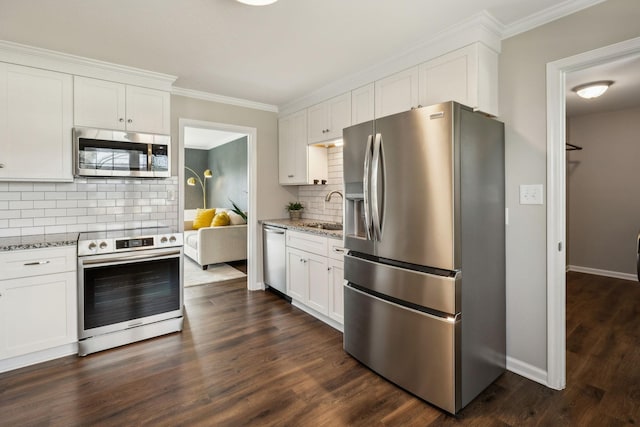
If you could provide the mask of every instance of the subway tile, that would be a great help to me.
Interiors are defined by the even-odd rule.
[[[89,215],[85,216],[81,216],[77,217],[77,223],[80,224],[91,224],[96,223],[97,219],[98,218],[94,215]]]
[[[92,224],[88,224],[87,227],[88,228],[87,231],[105,231],[106,229],[106,224],[102,223],[95,223],[95,222]]]
[[[78,206],[78,200],[59,200],[55,202],[55,207],[58,208],[77,208]]]
[[[99,215],[101,216],[97,216],[97,222],[100,223],[111,223],[115,221],[115,215]]]
[[[0,182],[0,192],[7,192],[9,187],[9,183],[7,182]]]
[[[37,218],[44,217],[45,211],[44,209],[22,209],[21,212],[21,217],[24,218]]]
[[[12,219],[21,218],[21,211],[19,210],[0,210],[0,219]]]
[[[67,192],[67,199],[72,200],[76,200],[87,199],[88,197],[88,193],[86,192]]]
[[[97,207],[97,205],[98,201],[94,199],[95,200],[78,200],[77,203],[77,207],[80,208],[88,208]]]
[[[55,225],[56,223],[56,218],[54,217],[41,217],[37,218],[34,218],[33,226],[42,226]]]
[[[109,199],[124,199],[125,197],[125,192],[119,191],[110,191],[106,193],[106,198]]]
[[[33,186],[33,191],[42,192],[43,192],[55,191],[55,183],[34,183]]]
[[[20,233],[21,229],[19,228],[0,228],[0,237],[9,237],[20,236]]]
[[[82,216],[87,215],[87,212],[88,208],[71,208],[67,209],[67,215],[70,216]]]
[[[84,232],[88,231],[88,225],[86,224],[73,224],[71,225],[67,225],[67,231],[68,233],[79,232]]]
[[[114,214],[116,215],[125,213],[124,211],[124,207],[107,207],[106,210],[106,214]]]
[[[77,191],[77,185],[74,183],[60,183],[56,184],[56,191],[61,192],[72,192]]]
[[[44,201],[34,201],[34,208],[36,209],[55,208],[56,206],[57,201],[53,200],[48,200]]]
[[[45,216],[50,217],[57,217],[66,216],[66,209],[55,208],[53,209],[45,209]]]
[[[105,215],[106,213],[106,208],[104,207],[99,207],[95,208],[87,208],[87,214],[90,215]]]
[[[106,225],[107,230],[120,230],[125,229],[125,225],[124,223],[114,222],[107,222]]]
[[[45,227],[22,227],[20,230],[20,235],[24,236],[35,235],[40,235],[45,233]]]
[[[91,192],[87,193],[87,199],[92,200],[101,200],[106,198],[106,193],[104,192]]]
[[[73,216],[68,216],[64,217],[56,217],[56,225],[61,225],[76,224],[77,222],[77,217]]]
[[[8,187],[8,191],[13,192],[29,192],[34,191],[33,188],[34,183],[14,182],[10,182]]]
[[[10,201],[9,204],[9,209],[14,210],[29,209],[33,209],[34,205],[34,201]]]
[[[67,232],[67,228],[66,225],[56,225],[54,226],[48,226],[44,227],[45,231],[46,234],[65,233]]]
[[[116,206],[130,207],[134,205],[134,203],[133,199],[119,199],[117,200],[116,201]]]
[[[37,192],[33,191],[35,192],[22,192],[21,199],[24,200],[44,200],[44,192]]]
[[[128,199],[140,199],[141,197],[141,192],[130,191],[126,191],[128,192],[125,192],[125,198]]]
[[[10,228],[21,227],[32,227],[33,225],[33,218],[24,218],[26,219],[21,218],[17,218],[15,219],[9,219],[9,226]]]
[[[0,200],[4,201],[7,200],[20,200],[21,198],[21,193],[17,192],[2,191],[1,193],[0,191]]]
[[[77,183],[77,191],[92,192],[96,192],[97,190],[97,184],[93,183]]]
[[[98,207],[115,207],[116,205],[116,204],[115,200],[98,200]]]
[[[7,219],[1,219],[0,222],[0,229],[4,228],[8,228],[9,224],[9,220]]]
[[[45,195],[45,200],[66,200],[67,196],[67,192],[46,192]]]
[[[97,187],[97,191],[102,192],[112,192],[116,191],[116,185],[114,184],[98,184]]]
[[[4,210],[9,209],[9,202],[7,201],[0,201],[0,210]]]

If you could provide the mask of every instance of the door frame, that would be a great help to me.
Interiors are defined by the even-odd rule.
[[[191,119],[179,118],[178,169],[179,191],[179,205],[178,225],[180,230],[183,231],[184,221],[184,193],[185,189],[184,170],[184,128],[189,127],[226,131],[238,133],[247,135],[247,156],[248,192],[248,209],[249,213],[247,224],[247,290],[259,290],[264,289],[258,281],[258,244],[257,240],[258,232],[257,209],[257,129],[252,127]]]
[[[566,152],[565,148],[566,136],[566,74],[627,57],[640,55],[640,37],[625,41],[548,63],[546,72],[547,82],[547,387],[559,390],[566,388]]]

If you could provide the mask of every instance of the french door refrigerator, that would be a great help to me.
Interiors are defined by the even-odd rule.
[[[345,244],[349,252],[345,257],[344,320],[344,349],[372,370],[419,397],[451,413],[456,413],[496,379],[505,369],[505,216],[504,193],[504,128],[502,123],[454,102],[449,102],[392,115],[344,129]]]

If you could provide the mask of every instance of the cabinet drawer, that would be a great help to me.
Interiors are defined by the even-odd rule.
[[[327,257],[328,246],[326,237],[314,235],[309,233],[298,232],[287,230],[286,237],[287,246],[295,248],[316,254]]]
[[[334,239],[328,239],[328,254],[329,258],[339,261],[344,261],[344,256],[347,252],[343,245],[344,245],[342,240]]]
[[[3,279],[8,279],[41,275],[45,275],[63,272],[75,271],[77,263],[76,258],[76,246],[61,247],[13,251],[0,253],[0,269],[3,273]]]

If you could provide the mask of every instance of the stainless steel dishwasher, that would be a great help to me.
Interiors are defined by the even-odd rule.
[[[268,225],[263,225],[263,264],[264,280],[265,284],[277,291],[283,296],[287,297],[286,292],[286,280],[285,229]]]

